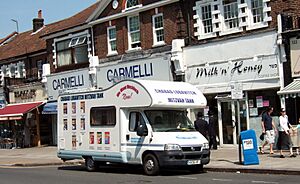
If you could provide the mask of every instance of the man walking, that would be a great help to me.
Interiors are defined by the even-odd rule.
[[[217,148],[217,142],[216,137],[217,133],[216,131],[217,129],[218,119],[214,110],[209,110],[208,114],[209,116],[208,135],[209,133],[209,146],[210,150],[211,148],[216,150]]]
[[[273,112],[273,108],[272,107],[268,107],[266,111],[262,114],[262,120],[261,124],[262,128],[262,132],[265,133],[265,140],[264,144],[263,144],[261,149],[261,153],[264,154],[264,148],[268,143],[270,146],[270,154],[273,154],[273,146],[275,139],[275,133],[276,129],[273,119],[272,121],[271,113]]]
[[[208,125],[207,120],[206,122],[203,118],[203,113],[199,112],[197,114],[197,119],[194,123],[195,129],[201,133],[207,140],[208,138]]]

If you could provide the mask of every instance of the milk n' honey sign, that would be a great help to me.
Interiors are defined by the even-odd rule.
[[[291,47],[290,51],[291,53],[290,52],[291,58],[291,67],[292,77],[299,77],[300,75],[300,39],[298,39],[295,37],[296,38],[291,38],[290,41],[290,47]]]

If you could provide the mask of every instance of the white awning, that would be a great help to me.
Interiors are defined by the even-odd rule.
[[[300,97],[300,78],[298,79],[294,79],[294,81],[285,87],[281,90],[277,92],[278,95],[288,97],[286,98],[291,97],[295,98],[296,96]]]

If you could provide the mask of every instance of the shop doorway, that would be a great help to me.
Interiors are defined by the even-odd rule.
[[[218,109],[219,117],[218,115],[219,131],[219,137],[220,145],[228,145],[232,144],[234,145],[238,143],[238,119],[240,119],[241,131],[247,130],[248,126],[247,121],[247,108],[246,100],[243,99],[238,102],[234,100],[228,99],[218,99]],[[239,109],[238,107],[239,104]]]

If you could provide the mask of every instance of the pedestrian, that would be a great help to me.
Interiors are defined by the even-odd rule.
[[[296,143],[294,141],[294,144],[296,144],[296,150],[296,154],[299,155],[300,139],[300,117],[298,120],[298,123],[296,127],[292,129],[294,130],[292,131],[295,131],[296,132],[298,136],[297,137]]]
[[[196,130],[202,134],[207,140],[208,138],[208,123],[206,120],[205,121],[203,117],[204,117],[202,112],[198,112],[197,114],[197,118],[195,122],[194,120],[194,125]]]
[[[210,150],[211,148],[216,150],[217,148],[217,146],[216,133],[218,120],[215,112],[213,111],[215,110],[209,110],[208,114],[209,116],[208,132],[209,136],[209,146]]]
[[[262,114],[261,127],[262,125],[262,131],[265,135],[265,140],[264,144],[263,144],[261,149],[261,153],[264,154],[264,148],[268,143],[270,146],[270,154],[274,154],[273,149],[273,145],[275,141],[275,134],[277,130],[274,124],[273,118],[272,120],[271,113],[273,112],[273,108],[272,107],[268,107],[266,111]]]
[[[295,157],[297,156],[293,154],[293,150],[292,148],[293,144],[292,143],[290,134],[292,130],[290,130],[291,126],[289,123],[288,118],[288,116],[287,116],[284,108],[282,108],[280,112],[279,123],[278,132],[279,130],[279,135],[277,145],[277,147],[280,151],[280,158],[284,158],[283,151],[282,151],[285,146],[289,148],[290,153],[289,157]]]

